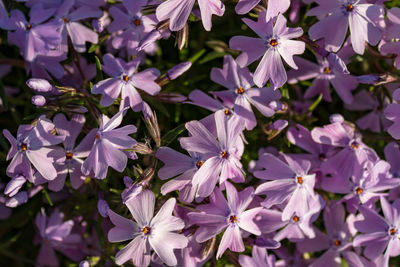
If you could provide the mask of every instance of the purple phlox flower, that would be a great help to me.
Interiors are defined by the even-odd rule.
[[[266,19],[267,21],[276,17],[279,13],[283,14],[284,13],[289,9],[291,0],[269,0],[267,3]],[[239,14],[245,14],[252,10],[260,1],[261,0],[239,0],[235,8],[235,11]]]
[[[80,69],[80,70],[75,62],[71,62],[70,64],[66,65],[63,67],[67,70],[68,74],[63,77],[60,81],[63,85],[69,85],[73,87],[78,88],[83,86],[85,81],[89,81],[96,77],[96,66],[94,63],[90,64],[87,61],[84,57],[80,57],[79,61]]]
[[[198,196],[203,197],[209,196],[212,192],[218,180],[220,185],[228,179],[234,179],[238,182],[243,182],[244,180],[242,165],[240,159],[243,152],[243,142],[240,136],[242,127],[242,122],[235,118],[226,119],[225,114],[219,111],[215,115],[215,121],[217,132],[217,136],[215,136],[206,129],[204,125],[197,121],[193,121],[186,123],[186,128],[191,136],[179,139],[181,147],[191,152],[195,152],[203,155],[208,158],[194,175],[191,186],[198,187]]]
[[[23,204],[27,203],[28,199],[28,193],[25,191],[20,191],[15,195],[7,199],[6,203],[5,201],[5,206],[11,208],[15,208]]]
[[[176,79],[192,67],[192,62],[188,61],[185,62],[182,62],[176,65],[171,68],[164,74],[159,78],[157,80],[158,84],[159,84],[162,86],[166,84],[171,81]]]
[[[48,220],[43,207],[37,215],[35,220],[36,226],[39,231],[39,238],[36,240],[42,244],[37,259],[38,264],[49,266],[59,266],[59,262],[55,253],[55,249],[60,252],[72,260],[79,261],[83,259],[82,253],[77,248],[81,242],[81,236],[70,232],[75,224],[73,220],[64,221],[64,214],[57,210],[53,212]]]
[[[343,122],[334,122],[323,127],[315,127],[311,132],[312,137],[315,142],[336,147],[339,151],[321,164],[321,171],[325,174],[329,173],[331,174],[336,173],[346,179],[348,179],[353,173],[355,167],[362,164],[367,161],[376,161],[378,158],[374,150],[365,145],[361,140],[361,136],[355,129]]]
[[[143,181],[138,183],[134,183],[132,179],[130,177],[126,176],[125,175],[123,179],[126,187],[122,193],[121,192],[121,196],[123,204],[138,196],[143,190],[146,185],[146,181]]]
[[[389,267],[389,258],[400,255],[400,240],[399,236],[400,226],[400,200],[396,200],[392,205],[382,196],[380,200],[384,218],[379,215],[376,211],[364,207],[360,207],[360,210],[365,220],[355,222],[355,228],[363,234],[356,236],[353,242],[354,247],[365,246],[364,255],[368,258],[374,260],[383,254],[383,261],[381,266],[385,267]]]
[[[316,236],[312,239],[306,239],[297,243],[298,249],[302,252],[315,252],[325,250],[327,250],[310,265],[314,267],[321,266],[325,266],[340,267],[340,256],[344,256],[344,252],[350,249],[353,243],[348,241],[352,236],[350,229],[351,220],[345,218],[345,210],[342,204],[336,202],[332,202],[329,206],[325,207],[323,214],[324,224],[327,234],[326,234],[315,228]]]
[[[64,186],[65,180],[68,174],[70,178],[72,187],[75,189],[79,188],[83,183],[86,177],[81,171],[81,167],[83,162],[83,158],[86,158],[89,154],[92,144],[91,140],[85,138],[79,145],[75,147],[75,142],[85,122],[85,116],[76,114],[72,116],[70,120],[67,119],[64,114],[57,114],[53,119],[57,133],[65,137],[63,144],[63,149],[59,148],[65,156],[63,161],[59,161],[54,164],[57,171],[57,178],[51,181],[49,181],[48,188],[53,191],[60,191]],[[36,173],[35,175],[41,176],[40,174]]]
[[[161,147],[157,150],[156,157],[162,161],[165,165],[159,170],[158,174],[159,178],[163,180],[175,177],[175,178],[162,185],[161,189],[161,193],[165,195],[170,192],[176,190],[180,191],[179,197],[181,201],[191,203],[196,196],[197,187],[191,185],[193,177],[197,171],[204,163],[207,158],[202,157],[201,154],[194,152],[189,152],[189,156],[185,155],[167,147]]]
[[[158,20],[161,21],[169,19],[169,29],[172,31],[178,31],[182,29],[186,23],[192,10],[196,0],[167,0],[159,5],[156,10],[156,15]],[[222,16],[225,11],[225,7],[221,0],[197,0],[200,9],[201,19],[205,30],[210,31],[212,26],[212,15]]]
[[[151,95],[156,95],[161,89],[159,85],[155,81],[156,78],[160,76],[160,72],[154,68],[150,68],[140,72],[136,72],[140,61],[136,60],[126,63],[122,60],[110,54],[106,54],[103,58],[104,63],[103,68],[104,72],[108,74],[111,78],[106,79],[94,85],[92,89],[92,94],[102,94],[102,98],[100,104],[103,106],[110,106],[120,94],[122,99],[121,104],[121,109],[128,106],[132,107],[136,111],[141,110],[143,101],[136,88],[140,89]]]
[[[399,110],[400,106],[400,88],[395,90],[393,94],[392,93],[393,98],[396,102],[393,103],[388,105],[384,111],[384,115],[388,120],[393,121],[393,123],[387,130],[387,131],[392,137],[396,139],[400,139],[400,114]]]
[[[379,196],[388,195],[381,192],[383,191],[397,187],[400,185],[400,178],[392,178],[390,174],[389,175],[390,164],[382,160],[375,162],[367,162],[363,165],[357,167],[350,180],[343,179],[343,177],[337,176],[331,178],[325,178],[322,183],[322,188],[330,192],[343,193],[348,193],[340,200],[346,202],[347,208],[350,212],[355,213],[361,203],[365,206],[369,206],[373,207],[376,200]]]
[[[254,85],[253,76],[246,67],[242,68],[238,66],[235,60],[230,55],[224,56],[224,64],[223,69],[213,68],[211,74],[211,80],[230,90],[227,91],[215,92],[215,95],[219,96],[223,99],[234,99],[234,106],[233,108],[236,114],[245,120],[245,125],[247,130],[251,130],[256,126],[257,122],[254,114],[251,105],[255,106],[264,116],[271,117],[276,111],[268,105],[270,102],[278,100],[281,96],[279,91],[275,91],[270,88],[252,88]]]
[[[286,27],[287,19],[281,14],[279,14],[274,25],[272,19],[267,22],[264,10],[259,15],[257,23],[247,18],[241,19],[261,38],[257,38],[242,36],[236,36],[231,39],[229,44],[232,49],[243,51],[236,61],[240,67],[245,67],[262,57],[261,61],[258,65],[253,78],[255,84],[259,87],[263,87],[266,82],[270,80],[272,86],[276,89],[286,83],[287,79],[286,71],[282,62],[281,56],[287,64],[297,70],[297,66],[293,60],[293,55],[303,53],[305,49],[305,43],[300,41],[290,40],[302,35],[303,31],[300,27],[296,28],[290,28]]]
[[[308,99],[320,94],[322,94],[324,100],[330,102],[332,101],[330,91],[330,86],[331,84],[339,96],[345,103],[349,104],[353,102],[353,97],[351,93],[359,84],[355,76],[344,74],[329,63],[328,60],[317,56],[318,64],[313,63],[300,57],[296,57],[295,61],[299,68],[298,70],[291,70],[288,74],[289,78],[288,83],[294,84],[302,80],[314,79],[313,84],[305,91],[304,97]]]
[[[398,144],[395,142],[390,142],[385,146],[384,151],[386,161],[391,165],[389,172],[391,176],[396,177],[400,177],[400,152]],[[395,187],[397,188],[392,188],[389,193],[389,200],[395,200],[399,198],[400,198],[400,187]]]
[[[316,0],[319,6],[312,9],[306,14],[309,16],[319,16],[321,20],[309,28],[309,36],[314,40],[324,38],[326,49],[334,52],[338,51],[345,39],[348,27],[350,27],[350,35],[352,46],[355,52],[363,55],[365,47],[365,41],[372,45],[376,45],[381,37],[381,33],[376,24],[383,14],[383,9],[381,6],[372,4],[365,4],[358,0],[342,0],[330,1]]]
[[[110,120],[104,113],[101,118],[101,123],[99,128],[92,129],[82,141],[83,144],[92,144],[92,146],[89,154],[82,164],[81,170],[84,175],[89,175],[92,171],[95,178],[103,179],[107,176],[108,167],[110,166],[117,171],[121,172],[126,168],[128,156],[123,150],[132,148],[137,142],[131,137],[129,135],[136,132],[137,128],[133,125],[128,125],[118,128],[117,127],[122,123],[123,115],[126,110],[126,108],[116,113]]]
[[[107,4],[107,0],[76,0],[76,4],[78,7],[83,6],[95,7],[98,8]]]
[[[286,221],[295,213],[299,216],[303,216],[311,207],[311,201],[317,197],[313,190],[315,182],[315,174],[308,174],[312,164],[308,161],[299,159],[296,161],[288,156],[284,155],[283,156],[287,163],[282,161],[273,155],[265,152],[259,159],[259,164],[265,169],[262,170],[258,170],[253,173],[255,177],[266,180],[274,180],[272,181],[266,182],[258,186],[255,193],[258,194],[266,194],[267,196],[266,200],[261,203],[262,206],[269,208],[274,205],[280,204],[287,201],[286,207],[283,209],[282,216],[282,220]]]
[[[130,243],[116,254],[116,263],[120,265],[124,264],[127,260],[132,260],[134,265],[141,266],[147,266],[150,262],[150,251],[151,247],[166,265],[173,266],[177,264],[177,260],[174,254],[174,249],[180,249],[186,247],[188,243],[187,238],[183,235],[175,232],[181,230],[184,226],[183,220],[171,215],[175,206],[176,200],[172,197],[162,206],[155,217],[154,212],[155,198],[153,193],[148,190],[144,190],[139,196],[126,203],[135,221],[130,220],[120,216],[111,210],[109,212],[109,217],[115,226],[108,233],[108,240],[111,242],[120,242],[133,239]]]
[[[15,139],[7,129],[3,129],[3,133],[10,143],[11,147],[7,155],[7,160],[12,159],[6,171],[8,176],[12,177],[15,175],[23,174],[28,179],[32,182],[33,173],[32,164],[39,173],[47,180],[54,180],[57,176],[57,171],[53,165],[55,161],[61,160],[66,156],[58,151],[54,146],[62,142],[65,138],[65,136],[54,135],[51,133],[54,129],[54,124],[43,115],[37,120],[37,121],[35,126],[29,125],[20,125],[17,134],[17,139]]]
[[[43,23],[54,14],[55,10],[54,8],[44,9],[41,3],[32,7],[29,14],[30,18],[29,23],[26,19],[24,15],[21,11],[16,9],[11,11],[11,18],[17,26],[16,30],[12,32],[8,32],[8,40],[11,44],[15,44],[20,48],[20,52],[24,57],[26,61],[31,62],[35,59],[37,55],[45,55],[58,46],[61,40],[61,37],[54,22]]]
[[[310,209],[308,210],[301,216],[295,213],[291,214],[291,217],[287,220],[282,221],[287,225],[283,229],[276,233],[273,239],[277,241],[280,241],[287,237],[291,242],[297,242],[305,239],[306,238],[315,238],[315,233],[314,228],[312,224],[318,217],[320,212],[324,207],[325,203],[320,195],[315,195],[317,196],[310,201]],[[281,217],[284,215],[282,213]]]
[[[274,252],[278,257],[280,259],[276,261],[275,267],[285,267],[289,266],[294,267],[308,267],[310,263],[310,260],[308,260],[304,259],[303,254],[296,249],[294,251],[290,252],[285,247],[281,247],[276,250],[274,250]],[[307,0],[302,0],[305,1]]]
[[[110,25],[111,21],[111,19],[108,13],[104,11],[102,16],[100,18],[94,19],[93,19],[91,24],[92,26],[97,32],[102,33],[105,29],[106,28]]]
[[[0,0],[0,28],[6,30],[14,30],[16,29],[16,25],[15,24],[10,18],[8,14],[8,12],[4,5],[2,0]]]
[[[256,246],[253,246],[252,251],[252,257],[250,257],[246,255],[239,255],[239,263],[244,267],[274,267],[275,265],[275,256],[273,255],[268,255],[267,250],[264,248]]]
[[[315,142],[312,138],[311,134],[309,130],[303,126],[298,124],[294,127],[289,127],[287,133],[287,137],[290,142],[295,145],[303,149],[309,153],[306,158],[311,162],[312,170],[315,171],[319,169],[321,163],[332,154],[333,147],[329,145],[321,144]]]
[[[154,29],[158,22],[154,14],[152,15],[143,15],[141,12],[142,8],[147,4],[148,0],[139,0],[137,1],[123,0],[121,8],[114,6],[109,9],[110,16],[114,19],[107,28],[110,33],[118,32],[117,35],[112,38],[112,44],[115,49],[119,49],[123,47],[127,47],[129,55],[133,53],[138,46],[140,41],[149,33]],[[155,51],[153,49],[157,47],[154,42],[151,46],[146,47],[146,52]]]
[[[102,16],[103,12],[99,9],[87,6],[83,6],[76,9],[73,8],[76,0],[70,0],[68,1],[64,1],[61,6],[59,6],[54,16],[62,39],[60,46],[61,50],[67,52],[68,50],[68,36],[69,36],[73,45],[74,49],[78,52],[85,52],[86,48],[85,43],[88,42],[96,44],[98,41],[98,34],[94,32],[94,31],[79,23],[79,21],[84,19]]]
[[[104,199],[99,197],[98,203],[97,204],[97,208],[99,213],[103,218],[107,218],[108,216],[108,212],[110,209],[107,203]]]
[[[382,104],[377,98],[372,96],[368,91],[364,90],[356,94],[352,103],[345,106],[349,110],[361,111],[368,110],[372,110],[357,120],[356,123],[358,127],[364,130],[369,129],[374,132],[378,133],[381,132],[381,128],[386,129],[391,123],[384,117],[383,111],[389,103],[390,99],[386,97],[382,100]]]
[[[216,258],[219,259],[228,247],[231,251],[240,252],[244,251],[244,246],[240,229],[259,236],[261,233],[258,227],[253,220],[256,215],[263,208],[259,207],[246,210],[254,196],[254,189],[249,187],[238,193],[234,186],[228,182],[224,182],[227,194],[227,201],[217,186],[210,197],[210,204],[200,205],[196,208],[201,212],[192,212],[188,214],[191,222],[200,226],[195,235],[196,241],[201,243],[206,241],[225,230],[216,254]]]
[[[53,50],[43,55],[38,55],[30,62],[26,62],[26,68],[27,76],[31,71],[32,77],[37,78],[41,78],[50,80],[54,79],[51,77],[53,76],[58,79],[60,79],[64,76],[66,72],[61,62],[67,59],[67,55],[63,51]]]
[[[398,39],[400,36],[400,32],[399,28],[400,22],[400,8],[398,7],[394,7],[390,9],[385,10],[387,11],[386,13],[388,20],[384,21],[386,22],[384,29],[385,30],[383,38],[388,41],[392,40],[393,39]]]
[[[27,179],[23,174],[18,174],[13,177],[12,178],[6,186],[4,190],[4,194],[10,196],[8,197],[12,197],[17,194],[24,184],[26,183]]]

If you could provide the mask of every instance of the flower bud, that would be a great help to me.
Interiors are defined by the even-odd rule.
[[[11,180],[7,185],[4,191],[4,194],[9,195],[7,196],[12,197],[18,193],[18,192],[22,187],[26,181],[26,178],[22,175],[18,175],[20,176],[16,176],[13,178]]]
[[[14,208],[19,206],[27,202],[28,198],[28,195],[26,191],[21,191],[23,192],[20,192],[13,197],[7,200],[5,204],[7,207]]]
[[[26,82],[27,86],[37,92],[45,93],[46,92],[51,92],[53,89],[53,87],[47,80],[38,78],[31,78]]]
[[[36,95],[32,96],[32,97],[31,101],[33,105],[36,105],[36,107],[41,107],[45,105],[46,103],[46,98],[44,96],[40,95]]]

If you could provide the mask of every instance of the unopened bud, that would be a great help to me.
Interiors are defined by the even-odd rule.
[[[44,96],[40,95],[34,95],[31,100],[32,104],[36,106],[37,107],[41,107],[45,105],[46,103],[46,98]]]

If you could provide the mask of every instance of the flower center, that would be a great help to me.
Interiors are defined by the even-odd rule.
[[[96,140],[100,140],[101,137],[100,134],[96,134]]]
[[[351,4],[347,4],[346,7],[346,11],[348,12],[352,12],[354,8],[355,7]]]
[[[222,158],[227,159],[229,155],[227,151],[222,151],[220,155],[221,155]]]
[[[278,41],[275,39],[271,39],[269,43],[272,47],[276,47],[278,45]]]
[[[27,30],[30,30],[32,27],[31,23],[30,25],[29,23],[26,27]]]
[[[337,247],[341,245],[341,241],[336,239],[337,240],[334,240],[333,244],[335,244],[333,245]]]
[[[244,87],[239,87],[237,90],[237,94],[242,94],[246,91],[242,88]]]
[[[359,148],[359,144],[355,141],[353,141],[350,145],[353,150],[355,150]]]
[[[397,231],[395,228],[390,228],[389,231],[389,235],[393,236],[394,235],[398,232]]]
[[[51,242],[47,239],[48,238],[44,239],[45,244],[49,244]]]
[[[299,176],[298,178],[297,176],[297,183],[299,184],[303,184],[303,177]]]
[[[145,226],[142,230],[141,233],[142,231],[143,235],[149,235],[151,231],[151,228],[149,226]]]
[[[135,19],[133,23],[135,26],[139,26],[141,23],[139,19]]]
[[[20,145],[20,149],[23,151],[26,151],[28,149],[27,144],[23,143]]]
[[[363,193],[363,189],[359,187],[357,187],[355,191],[357,195],[361,195]]]
[[[325,74],[330,74],[331,73],[331,69],[328,67],[324,67],[323,72]]]
[[[224,114],[228,116],[229,115],[231,115],[231,113],[229,109],[227,107],[224,111]]]
[[[318,158],[319,156],[319,160],[323,161],[323,160],[327,159],[326,158],[325,154],[321,153],[322,154],[319,154]]]
[[[129,76],[127,75],[123,75],[122,79],[126,82],[130,81],[129,80]]]
[[[70,19],[69,21],[69,18],[65,17],[63,20],[65,24],[69,23]]]
[[[235,223],[239,220],[238,219],[236,215],[231,215],[229,218],[229,222],[231,223]]]
[[[293,221],[297,223],[298,221],[299,223],[300,218],[298,216],[294,215],[292,218]]]
[[[196,163],[196,167],[199,169],[204,163],[202,160],[198,160]]]
[[[67,152],[66,154],[66,158],[67,160],[72,159],[73,155],[73,152]]]

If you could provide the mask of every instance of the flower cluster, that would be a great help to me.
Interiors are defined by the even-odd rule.
[[[46,1],[31,0],[0,1],[0,109],[3,135],[0,139],[3,175],[0,179],[0,241],[0,265],[75,266],[112,266],[132,263],[136,266],[292,266],[398,266],[400,261],[400,137],[400,0],[236,0],[68,0]]]

